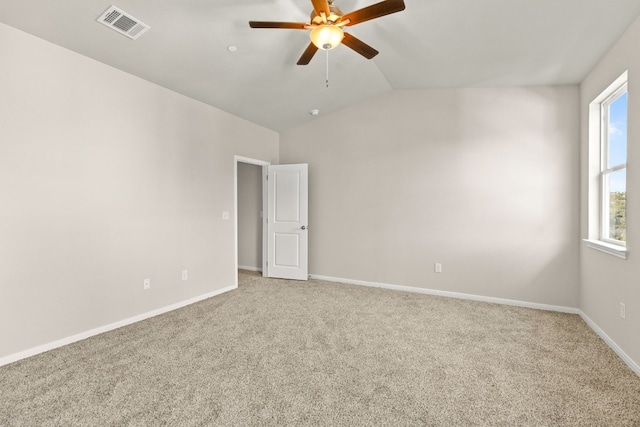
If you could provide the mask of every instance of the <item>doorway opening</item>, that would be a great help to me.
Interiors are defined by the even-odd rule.
[[[267,243],[266,228],[263,218],[263,212],[266,212],[266,189],[263,184],[270,162],[238,156],[234,156],[234,165],[235,251],[236,287],[238,283],[238,276],[237,272],[239,268],[254,271],[262,272],[263,276],[266,275],[266,263]]]
[[[235,285],[238,286],[238,266],[258,271],[261,264],[262,276],[287,279],[308,280],[308,164],[271,165],[265,161],[235,156],[234,161],[235,262],[236,276]],[[251,165],[259,167],[254,169]]]

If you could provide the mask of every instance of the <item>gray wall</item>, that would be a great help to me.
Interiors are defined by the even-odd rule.
[[[278,134],[4,25],[0,23],[0,130],[0,357],[11,354],[234,285],[236,280],[233,220],[222,221],[222,211],[229,211],[234,218],[234,154],[278,163]],[[152,289],[144,291],[142,287],[144,278],[151,278]],[[189,270],[189,281],[181,282],[180,271]]]
[[[280,163],[309,162],[310,179],[310,272],[317,275],[426,288],[570,307],[578,307],[579,196],[579,91],[577,86],[555,87],[399,91],[341,111],[280,135]],[[443,263],[443,274],[434,273],[434,262]]]
[[[640,256],[638,252],[640,245],[640,128],[640,93],[640,56],[637,49],[640,44],[640,17],[632,25],[582,83],[581,90],[582,122],[581,126],[582,192],[581,215],[582,221],[582,237],[586,239],[588,231],[588,190],[587,186],[588,170],[588,104],[625,71],[629,70],[628,125],[627,216],[627,246],[629,250],[628,258],[623,260],[581,245],[581,276],[580,305],[583,312],[603,330],[629,356],[637,363],[640,363]],[[620,303],[626,303],[626,321],[619,316]]]
[[[445,290],[580,308],[635,361],[640,360],[640,288],[637,284],[640,271],[634,249],[639,243],[640,188],[629,187],[629,259],[624,261],[582,246],[579,239],[587,234],[587,190],[585,184],[587,157],[587,104],[627,68],[630,72],[629,183],[639,183],[640,148],[640,97],[633,96],[633,87],[640,86],[639,25],[638,19],[579,87],[559,87],[397,91],[284,133],[278,134],[0,24],[0,129],[0,357],[11,354],[233,285],[235,281],[233,221],[221,221],[221,211],[233,211],[233,155],[239,155],[278,163],[278,142],[280,138],[280,163],[310,163],[310,266],[312,274]],[[627,320],[619,318],[619,302],[627,304]],[[152,278],[152,290],[142,291],[142,279]],[[443,262],[442,274],[433,273],[433,262]],[[189,281],[180,281],[180,270],[189,269]]]
[[[262,167],[257,165],[242,163],[238,163],[238,178],[238,264],[240,268],[246,268],[252,270],[262,270],[262,220],[261,216],[262,206]]]

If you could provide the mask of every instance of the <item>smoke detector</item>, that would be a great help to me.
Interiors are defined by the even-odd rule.
[[[114,6],[111,6],[97,18],[97,21],[110,28],[134,40],[135,40],[148,30],[151,27]]]

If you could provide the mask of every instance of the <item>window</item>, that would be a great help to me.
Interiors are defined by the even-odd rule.
[[[602,117],[602,143],[601,172],[602,213],[601,240],[622,245],[626,240],[626,183],[627,127],[627,89],[626,84],[602,103],[601,113]]]
[[[626,179],[627,157],[627,73],[625,72],[590,104],[589,115],[590,125],[589,140],[590,175],[589,190],[589,236],[586,240],[589,246],[626,259],[626,205],[627,183]]]

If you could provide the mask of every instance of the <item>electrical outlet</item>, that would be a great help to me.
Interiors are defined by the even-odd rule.
[[[230,212],[228,211],[223,211],[222,214],[222,219],[225,220],[229,220],[230,218]]]
[[[626,319],[626,308],[624,303],[620,303],[620,316],[622,319]]]
[[[143,289],[148,290],[146,289],[150,289],[151,285],[150,283],[150,279],[144,279],[143,285]]]
[[[183,281],[189,280],[188,279],[188,270],[183,270],[181,274],[181,277]]]
[[[442,264],[440,263],[435,263],[434,267],[434,271],[437,273],[442,273]]]

